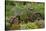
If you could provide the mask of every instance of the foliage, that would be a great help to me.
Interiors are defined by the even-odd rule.
[[[32,16],[33,13],[35,12],[40,13],[42,17],[44,17],[44,2],[16,2],[16,1],[6,1],[6,29],[13,29],[14,30],[14,29],[37,29],[37,28],[41,28],[44,27],[44,21],[42,21],[43,19],[41,19],[41,21],[39,21],[37,20],[37,22],[34,20],[35,22],[28,22],[28,23],[25,23],[25,21],[27,21],[26,19],[27,19],[28,16]],[[12,27],[9,21],[10,21],[11,16],[17,16],[17,15],[20,15],[20,18],[21,20],[19,21],[23,20],[20,24],[12,24]],[[35,17],[33,17],[34,19]],[[31,10],[31,9],[33,9]],[[37,17],[37,16],[36,16]],[[24,21],[24,22],[23,21]],[[42,22],[41,21],[42,21]],[[23,24],[22,24],[23,23]]]

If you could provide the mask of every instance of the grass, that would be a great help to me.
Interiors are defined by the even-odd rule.
[[[27,4],[23,5],[24,2],[20,2],[10,1],[6,1],[6,29],[16,30],[17,29],[33,29],[44,28],[44,24],[45,25],[43,20],[37,21],[37,20],[34,22],[27,22],[29,23],[22,22],[19,24],[12,24],[12,27],[9,22],[10,21],[10,17],[13,16],[20,15],[21,20],[24,20],[24,22],[28,15],[29,16],[33,13],[29,12],[32,11],[28,9],[33,8],[32,12],[33,10],[33,12],[37,12],[41,14],[42,16],[43,18],[44,16],[43,17],[44,13],[44,3],[40,2],[42,3],[37,2],[39,3],[35,2],[27,2],[25,3]],[[14,5],[14,6],[13,7],[13,5]]]

